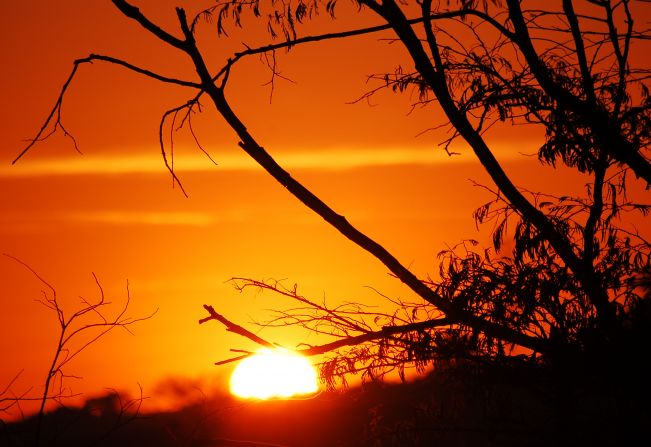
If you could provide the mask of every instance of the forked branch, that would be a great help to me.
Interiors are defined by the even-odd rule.
[[[66,129],[63,125],[61,116],[61,112],[64,98],[67,91],[77,72],[80,65],[97,61],[106,62],[120,66],[158,81],[201,90],[201,85],[193,82],[162,75],[150,70],[142,68],[123,60],[109,56],[96,54],[92,54],[85,58],[77,59],[74,63],[73,68],[62,88],[53,107],[43,123],[36,136],[29,140],[29,143],[11,163],[15,164],[37,143],[45,140],[55,133],[58,128],[61,128],[65,136],[71,138],[75,149],[80,152],[75,139]],[[176,109],[167,112],[163,117],[161,124],[161,137],[160,141],[162,154],[165,165],[175,181],[178,183],[184,195],[187,195],[174,171],[173,167],[168,161],[164,147],[162,136],[162,128],[168,114],[187,107],[191,108],[194,102],[188,102],[188,103]],[[48,132],[50,125],[53,128]]]
[[[411,332],[421,332],[432,328],[449,326],[454,323],[448,318],[444,317],[441,318],[401,325],[389,325],[375,331],[368,330],[356,336],[342,337],[343,338],[325,344],[312,346],[308,348],[295,350],[296,353],[306,356],[316,356],[337,350],[344,347],[359,345],[381,339],[388,339],[394,336],[404,334]],[[275,348],[279,346],[264,339],[244,328],[234,323],[215,311],[213,307],[209,305],[203,305],[204,309],[208,312],[208,316],[199,320],[200,324],[214,320],[220,322],[225,326],[227,331],[232,332],[248,339],[263,347],[270,348]],[[240,360],[250,355],[250,354],[239,356],[215,363],[219,365]]]
[[[176,8],[180,27],[185,37],[182,49],[193,61],[203,89],[210,98],[218,111],[240,139],[239,145],[248,154],[275,179],[306,206],[315,212],[350,240],[373,255],[414,292],[444,312],[450,319],[459,324],[467,325],[498,338],[538,351],[545,350],[545,342],[509,328],[483,319],[458,308],[428,287],[381,245],[360,231],[343,216],[336,212],[280,166],[276,161],[254,138],[232,108],[224,94],[224,90],[214,83],[215,77],[211,75],[203,56],[197,46],[183,8]],[[165,31],[153,31],[149,28],[157,27],[139,12],[129,16],[135,20],[144,28],[158,36]],[[117,4],[129,5],[125,0],[112,0]]]
[[[20,264],[30,271],[48,290],[42,292],[43,297],[37,301],[55,312],[59,325],[58,339],[51,363],[45,377],[42,396],[33,398],[23,395],[15,398],[19,401],[28,400],[39,400],[40,404],[35,431],[35,445],[39,447],[42,426],[46,403],[51,400],[59,401],[64,398],[73,396],[66,394],[63,383],[64,379],[71,376],[64,373],[64,367],[74,358],[109,332],[116,328],[121,328],[130,333],[129,326],[152,318],[157,310],[146,316],[135,318],[126,316],[130,301],[130,294],[127,282],[127,297],[124,305],[113,318],[107,318],[104,313],[106,306],[111,304],[105,297],[103,289],[96,276],[92,274],[99,291],[99,299],[94,303],[82,298],[82,307],[74,312],[67,316],[57,297],[56,289],[32,268],[26,263],[11,255],[3,254]],[[96,319],[89,322],[85,318],[94,314]],[[58,382],[58,390],[52,395],[51,390]],[[77,346],[77,340],[87,339]]]

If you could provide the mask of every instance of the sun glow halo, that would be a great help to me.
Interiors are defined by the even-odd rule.
[[[231,375],[230,384],[231,393],[239,397],[265,399],[276,397],[286,398],[295,395],[315,393],[318,389],[316,371],[310,362],[303,356],[284,349],[268,349],[264,348],[253,355],[241,361]]]

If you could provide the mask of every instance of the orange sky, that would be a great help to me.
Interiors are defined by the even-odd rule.
[[[35,147],[15,167],[9,164],[43,122],[75,60],[92,52],[121,57],[173,76],[192,76],[188,62],[119,14],[109,1],[74,0],[55,3],[41,0],[6,3],[0,16],[2,66],[0,77],[3,104],[0,110],[0,252],[20,258],[56,287],[65,310],[77,307],[80,295],[91,299],[98,295],[91,275],[94,271],[112,302],[123,302],[128,279],[132,300],[131,315],[140,316],[159,309],[155,317],[134,327],[135,337],[122,332],[112,333],[70,365],[67,371],[84,378],[69,382],[74,391],[94,393],[106,387],[134,390],[138,382],[150,396],[160,381],[172,376],[221,378],[229,368],[213,367],[213,362],[227,357],[229,348],[254,348],[251,344],[211,324],[199,326],[196,321],[205,315],[201,305],[208,302],[239,323],[270,316],[265,309],[290,304],[270,295],[239,294],[225,281],[234,276],[283,279],[298,284],[306,294],[334,303],[346,300],[377,301],[370,285],[391,296],[411,297],[409,291],[387,275],[386,268],[336,233],[239,152],[236,139],[210,108],[195,121],[202,142],[219,166],[213,166],[182,132],[178,137],[176,167],[190,198],[173,188],[156,144],[160,113],[187,100],[191,94],[100,63],[82,67],[64,104],[64,123],[75,136],[84,155],[77,155],[69,141],[59,135]],[[297,83],[277,80],[273,101],[269,103],[268,71],[255,59],[236,69],[228,96],[257,140],[337,211],[381,243],[418,274],[434,273],[436,252],[465,238],[479,238],[470,214],[490,196],[472,185],[469,179],[489,183],[476,161],[467,154],[450,160],[437,145],[445,133],[419,133],[439,123],[436,109],[410,110],[410,97],[381,93],[369,103],[348,104],[367,91],[366,74],[389,71],[404,57],[398,46],[377,40],[384,35],[306,47],[278,57],[282,73]],[[54,345],[55,316],[33,301],[40,297],[41,285],[22,265],[0,256],[0,388],[23,367],[25,371],[13,388],[18,393],[32,386],[37,394]],[[551,192],[576,191],[585,182],[548,169],[538,169],[518,152],[533,153],[539,143],[531,129],[507,129],[491,136],[498,156],[513,173],[514,181],[531,189],[549,185]],[[176,0],[138,2],[152,18],[170,21]],[[214,56],[214,69],[236,48],[222,42],[206,49]],[[270,334],[271,339],[291,346],[307,340],[291,332]],[[317,30],[329,26],[344,28],[369,21],[361,16],[340,22],[320,21]],[[234,33],[234,42],[260,43],[265,35]]]

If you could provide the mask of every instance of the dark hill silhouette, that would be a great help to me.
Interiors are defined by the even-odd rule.
[[[650,427],[651,413],[644,403],[648,402],[649,390],[640,388],[645,372],[639,369],[636,377],[628,366],[614,364],[606,370],[597,370],[591,375],[579,369],[559,371],[523,364],[481,366],[465,362],[457,362],[422,380],[403,384],[374,383],[340,392],[324,392],[312,398],[288,400],[253,401],[239,400],[223,393],[207,396],[203,401],[171,411],[141,415],[130,421],[128,415],[120,414],[120,403],[113,394],[90,400],[83,408],[62,409],[47,415],[44,421],[43,445],[72,447],[81,446],[187,446],[191,447],[218,446],[315,446],[485,446],[630,445]],[[33,445],[34,418],[0,428],[0,446],[24,447]],[[612,380],[619,369],[622,377]]]

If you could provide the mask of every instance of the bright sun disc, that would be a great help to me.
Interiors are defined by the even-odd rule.
[[[231,375],[230,384],[231,393],[242,398],[250,398],[267,399],[273,397],[289,397],[294,395],[315,393],[318,389],[316,371],[307,358],[293,352],[281,349],[263,349],[241,361]]]

